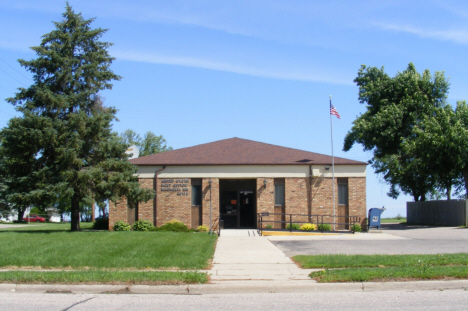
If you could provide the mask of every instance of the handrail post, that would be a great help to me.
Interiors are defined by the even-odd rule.
[[[260,213],[260,226],[259,231],[260,229],[260,235],[262,235],[263,227],[263,217]]]

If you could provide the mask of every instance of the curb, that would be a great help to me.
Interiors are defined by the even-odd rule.
[[[157,286],[151,285],[82,285],[26,284],[0,284],[0,293],[30,293],[45,294],[49,293],[56,294],[153,294],[203,295],[212,294],[246,294],[269,293],[296,293],[336,291],[355,292],[394,291],[449,290],[468,290],[468,280],[456,280],[452,281],[428,281],[394,282],[342,283],[327,283],[321,284],[310,281],[279,282],[263,281],[253,281],[223,282],[211,284],[167,285],[161,285]]]

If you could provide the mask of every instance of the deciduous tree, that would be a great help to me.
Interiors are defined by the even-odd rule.
[[[350,150],[355,143],[363,144],[364,150],[374,152],[371,162],[377,173],[382,173],[384,178],[391,185],[390,196],[397,197],[400,191],[412,195],[415,201],[425,200],[427,194],[433,190],[437,181],[425,162],[408,149],[403,147],[404,143],[414,138],[414,127],[418,126],[427,116],[433,116],[439,108],[445,107],[449,83],[442,72],[435,72],[433,77],[427,69],[421,74],[416,71],[414,66],[411,62],[405,71],[399,73],[394,77],[390,77],[384,72],[384,68],[367,67],[363,65],[354,81],[359,87],[359,101],[366,104],[367,110],[354,121],[352,128],[345,137],[344,146],[345,151]]]
[[[168,146],[166,141],[162,135],[156,135],[150,131],[146,132],[142,139],[139,134],[130,129],[128,129],[121,134],[121,139],[122,137],[123,142],[129,145],[134,145],[138,146],[140,151],[138,156],[144,156],[172,150],[172,147]]]

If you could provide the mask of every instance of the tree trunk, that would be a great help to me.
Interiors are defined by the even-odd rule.
[[[92,209],[91,214],[91,222],[95,222],[95,201],[93,200],[91,208]]]
[[[18,208],[18,223],[22,222],[24,217],[24,215],[26,208],[22,209],[24,208]]]
[[[451,186],[449,187],[447,187],[447,191],[446,196],[447,196],[447,200],[451,200]]]
[[[77,191],[76,190],[73,196],[72,195],[71,206],[71,231],[80,231],[80,222],[79,207],[80,199],[81,199],[77,193]]]

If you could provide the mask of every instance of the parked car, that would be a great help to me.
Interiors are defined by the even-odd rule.
[[[24,221],[29,222],[44,222],[46,221],[45,218],[41,217],[37,215],[31,215],[29,216],[24,218]]]

